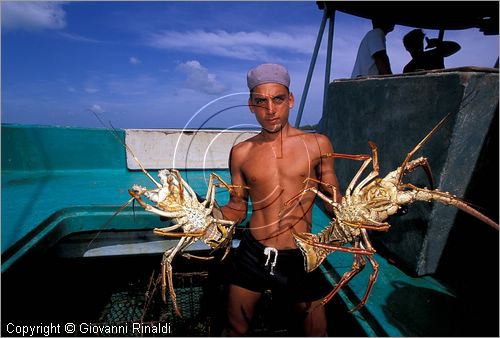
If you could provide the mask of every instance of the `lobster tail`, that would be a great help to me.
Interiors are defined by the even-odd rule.
[[[302,252],[304,257],[304,267],[307,272],[310,272],[316,269],[324,260],[330,252],[330,251],[313,245],[312,243],[317,243],[319,238],[315,235],[310,233],[295,233],[294,231],[293,235],[296,243]]]

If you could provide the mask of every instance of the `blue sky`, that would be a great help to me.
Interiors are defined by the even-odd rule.
[[[291,89],[296,97],[296,104],[291,113],[291,122],[295,120],[322,15],[315,2],[174,2],[170,1],[80,2],[38,2],[2,1],[1,94],[2,123],[13,123],[87,127],[101,127],[91,109],[116,128],[149,128],[212,127],[229,128],[256,126],[254,118],[245,106],[248,95],[245,76],[248,69],[261,62],[278,62],[288,67],[292,78]],[[350,77],[359,42],[371,26],[371,21],[337,12],[335,20],[332,79]],[[492,67],[498,58],[498,36],[484,36],[477,28],[461,31],[447,31],[444,38],[461,44],[462,50],[445,60],[446,67],[476,66]],[[301,124],[316,124],[320,119],[324,76],[326,40],[325,33]],[[412,27],[398,26],[387,37],[387,46],[393,72],[398,74],[410,59],[402,44],[402,38]],[[424,30],[430,38],[437,37],[438,31]]]

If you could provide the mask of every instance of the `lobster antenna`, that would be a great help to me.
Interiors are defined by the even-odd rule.
[[[87,248],[89,248],[94,241],[100,234],[102,231],[102,229],[105,229],[111,222],[114,218],[116,216],[126,208],[131,202],[135,201],[135,198],[132,198],[129,200],[118,209],[106,222],[101,228],[91,241],[88,243]],[[135,214],[134,212],[134,216],[135,218]]]
[[[143,166],[142,164],[135,155],[131,148],[124,142],[122,140],[118,135],[117,131],[111,123],[110,121],[110,125],[111,129],[108,128],[102,120],[97,114],[97,113],[92,110],[90,110],[96,117],[103,126],[118,140],[120,144],[124,146],[126,149],[132,156],[143,172],[157,187],[158,188],[162,188],[162,185],[157,182],[147,171]]]
[[[413,149],[414,150],[410,151],[400,167],[401,171],[399,172],[399,176],[397,181],[397,185],[400,185],[406,165],[410,159],[418,149],[420,149],[429,139],[448,119],[451,115],[451,111],[443,118],[441,120]]]

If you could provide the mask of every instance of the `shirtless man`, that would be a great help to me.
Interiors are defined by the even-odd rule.
[[[323,305],[309,312],[332,289],[318,268],[309,274],[304,271],[304,259],[293,238],[292,232],[311,232],[314,193],[307,194],[291,207],[283,210],[283,204],[304,189],[306,177],[313,178],[337,187],[336,200],[340,201],[337,178],[334,172],[333,159],[321,159],[320,155],[334,150],[327,136],[302,131],[291,126],[288,121],[289,111],[294,105],[294,96],[289,90],[290,79],[286,68],[275,64],[263,64],[249,71],[247,78],[250,95],[248,106],[263,129],[259,134],[234,146],[230,156],[230,170],[233,184],[250,188],[237,190],[232,194],[229,203],[222,208],[224,218],[240,223],[246,218],[248,197],[252,200],[252,213],[248,228],[244,230],[241,242],[233,257],[228,303],[228,335],[244,335],[248,330],[257,303],[264,291],[272,289],[287,293],[287,297],[297,303],[297,310],[302,312],[304,320],[304,334],[311,336],[325,336],[327,332],[325,311]],[[332,190],[320,187],[326,195],[333,196]]]

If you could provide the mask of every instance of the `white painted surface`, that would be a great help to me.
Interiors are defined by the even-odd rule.
[[[106,256],[129,255],[154,254],[164,253],[167,250],[178,244],[178,240],[162,240],[158,241],[142,242],[135,243],[119,244],[109,245],[91,249],[84,252],[83,257],[97,257]],[[211,248],[202,241],[198,241],[187,248],[187,252],[199,251],[211,249]],[[240,240],[234,239],[232,243],[232,248],[236,248],[239,246]]]
[[[216,130],[201,130],[159,129],[126,129],[125,142],[146,169],[161,169],[166,168],[189,169],[228,169],[229,154],[232,146],[255,135],[260,131]],[[128,151],[127,150],[127,168],[132,169],[141,169]]]

